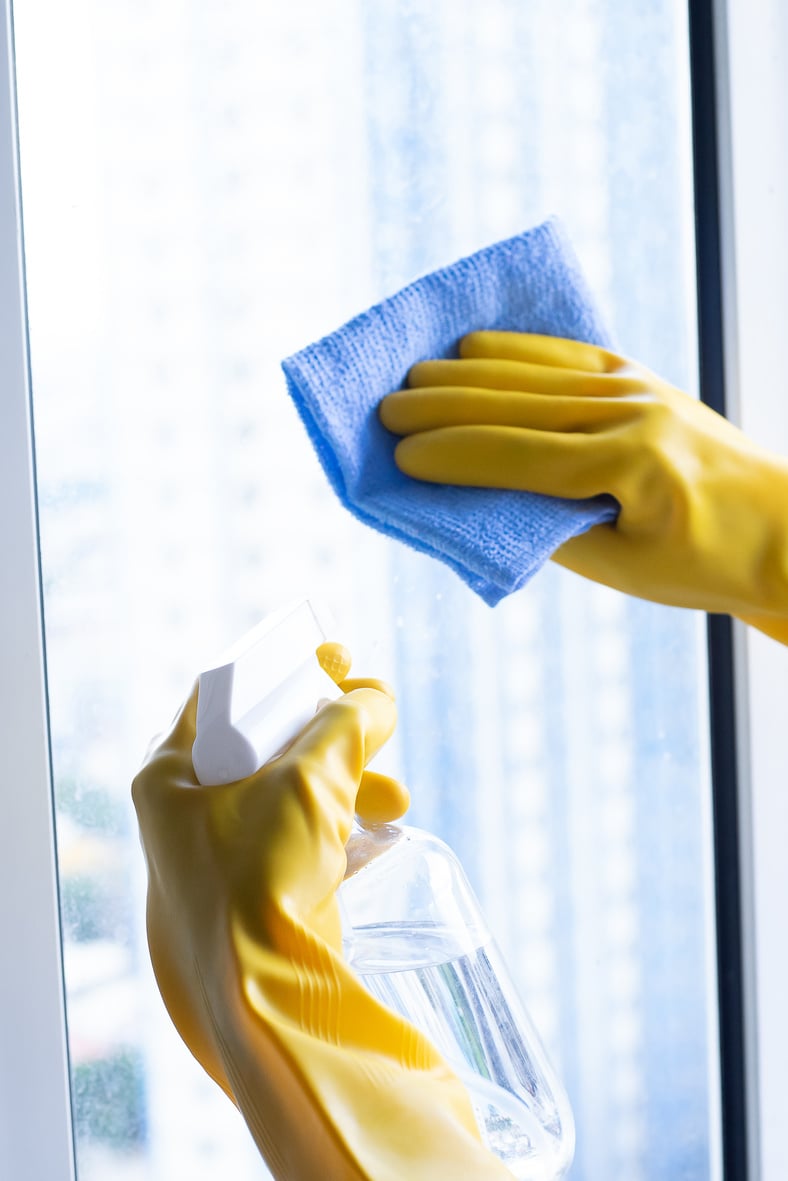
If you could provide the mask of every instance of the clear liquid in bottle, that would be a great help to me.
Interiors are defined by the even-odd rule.
[[[418,1027],[432,1042],[462,1080],[470,1094],[483,1140],[519,1181],[556,1181],[566,1173],[574,1151],[574,1127],[568,1100],[511,981],[459,862],[445,844],[426,832],[404,826],[384,825],[369,829],[357,828],[348,844],[348,875],[340,891],[345,927],[345,953],[353,969],[376,998]]]

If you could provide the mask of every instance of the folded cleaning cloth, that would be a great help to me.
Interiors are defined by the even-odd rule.
[[[393,455],[398,439],[380,424],[377,408],[383,396],[403,386],[410,367],[419,360],[456,356],[459,338],[476,329],[499,329],[567,337],[607,346],[610,342],[566,235],[555,218],[524,233],[489,247],[418,280],[282,363],[291,395],[330,482],[343,504],[362,521],[451,566],[490,606],[523,586],[563,542],[599,523],[615,520],[619,506],[609,497],[570,501],[531,493],[428,484],[405,476],[397,469]]]

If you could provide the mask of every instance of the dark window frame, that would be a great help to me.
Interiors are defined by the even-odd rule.
[[[737,674],[732,621],[728,616],[712,615],[707,619],[715,898],[717,953],[722,1166],[724,1181],[747,1181],[749,1174],[749,1137],[747,1100],[744,955],[742,922],[743,890],[741,855],[741,793],[738,770],[736,679]],[[714,0],[689,0],[689,39],[691,79],[700,391],[702,400],[717,412],[726,414],[725,356],[721,222],[721,183],[718,133],[719,89]]]

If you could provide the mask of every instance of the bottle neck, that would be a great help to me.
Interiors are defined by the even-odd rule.
[[[390,823],[378,824],[366,824],[356,816],[350,836],[346,844],[347,867],[344,877],[344,881],[353,876],[373,860],[385,853],[404,838],[403,830],[400,825]]]

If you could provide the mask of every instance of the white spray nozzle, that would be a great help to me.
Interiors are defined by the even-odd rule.
[[[196,734],[191,755],[197,779],[203,785],[222,785],[249,776],[282,749],[313,716],[322,700],[338,698],[340,690],[317,661],[316,650],[330,635],[331,625],[325,609],[318,610],[312,601],[305,598],[270,615],[248,633],[213,666],[199,675]]]

